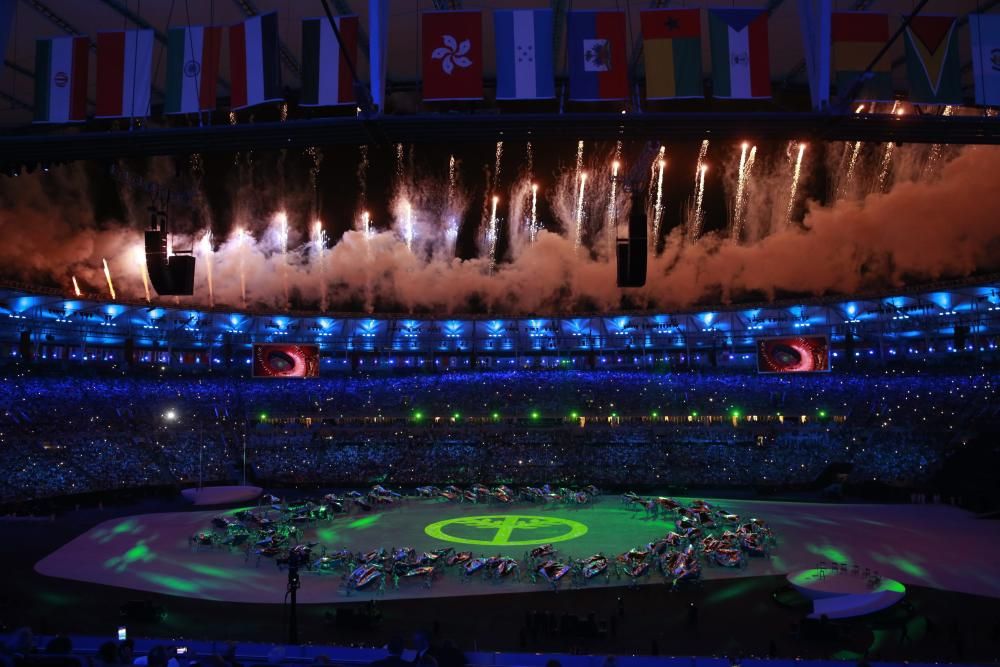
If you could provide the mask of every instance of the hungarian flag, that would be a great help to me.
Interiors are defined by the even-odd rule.
[[[912,17],[905,31],[906,60],[911,102],[929,104],[959,104],[963,101],[961,87],[961,66],[958,50],[958,39],[955,16],[916,15]]]
[[[331,106],[355,103],[354,83],[347,60],[344,56],[329,20],[325,17],[302,20],[302,79],[301,106]],[[347,52],[353,62],[357,64],[357,48],[359,24],[358,16],[341,16],[334,19]]]
[[[89,42],[88,37],[61,37],[36,41],[34,123],[60,123],[85,121],[86,115],[88,72]]]
[[[267,14],[250,17],[243,22],[229,27],[229,40],[231,83],[231,107],[237,109],[281,100],[281,74],[279,58],[278,17],[276,11]]]
[[[742,99],[766,98],[771,96],[768,35],[768,12],[764,9],[708,9],[712,60],[714,96],[719,98]]]
[[[165,113],[170,114],[209,111],[216,109],[218,73],[221,46],[222,28],[218,26],[171,27],[168,32]]]
[[[628,64],[626,56],[626,24],[624,12],[612,11],[570,11],[568,22],[568,51],[570,87],[570,99],[580,101],[620,100],[628,97]]]
[[[483,95],[482,73],[483,69],[482,56],[483,44],[481,11],[477,10],[431,11],[422,14],[422,49],[423,99],[428,101],[445,100],[466,100],[481,99]]]
[[[524,99],[550,99],[555,97],[553,53],[553,13],[551,9],[523,10],[496,10],[494,16],[497,80],[496,98],[501,100]]]
[[[968,18],[969,22],[972,51],[972,57],[976,96],[976,104],[993,106],[1000,104],[1000,15],[969,14]]]
[[[154,34],[152,30],[131,30],[124,31],[97,33],[97,84],[96,117],[147,117],[150,112],[150,100],[152,69],[152,58]]]
[[[646,76],[646,99],[694,98],[703,96],[700,9],[666,9],[662,10],[647,10],[640,13]]]
[[[831,16],[831,43],[834,83],[839,95],[843,97],[855,88],[853,99],[860,101],[884,101],[893,99],[893,92],[890,57],[882,56],[868,75],[862,78],[863,73],[890,37],[888,13],[833,12]]]

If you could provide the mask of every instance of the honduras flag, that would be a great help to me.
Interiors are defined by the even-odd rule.
[[[553,13],[551,9],[523,10],[499,10],[494,12],[497,78],[496,98],[503,100],[530,99],[554,99],[553,34]]]

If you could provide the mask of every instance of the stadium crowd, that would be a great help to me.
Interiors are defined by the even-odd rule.
[[[1000,374],[979,368],[947,371],[860,371],[791,377],[732,372],[686,373],[542,371],[327,377],[312,381],[266,381],[209,376],[56,375],[19,371],[0,382],[0,464],[7,473],[0,483],[1,501],[167,484],[240,479],[244,441],[252,477],[267,483],[348,485],[363,479],[405,486],[426,483],[593,483],[609,487],[673,485],[791,485],[812,483],[832,466],[841,466],[849,482],[876,481],[900,486],[918,485],[984,424],[994,424],[1000,416]]]

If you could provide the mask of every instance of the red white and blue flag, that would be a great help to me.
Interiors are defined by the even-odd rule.
[[[612,11],[570,11],[568,22],[568,52],[570,83],[570,99],[577,101],[621,100],[628,97],[628,65],[626,57],[626,20],[624,12]]]

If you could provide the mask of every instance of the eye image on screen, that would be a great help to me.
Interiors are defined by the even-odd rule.
[[[763,373],[800,373],[830,371],[829,354],[829,342],[825,336],[794,336],[787,337],[762,338],[757,340],[757,354],[758,372]]]
[[[255,344],[253,348],[253,376],[265,378],[296,378],[317,377],[319,373],[319,351],[316,345],[276,344]]]

